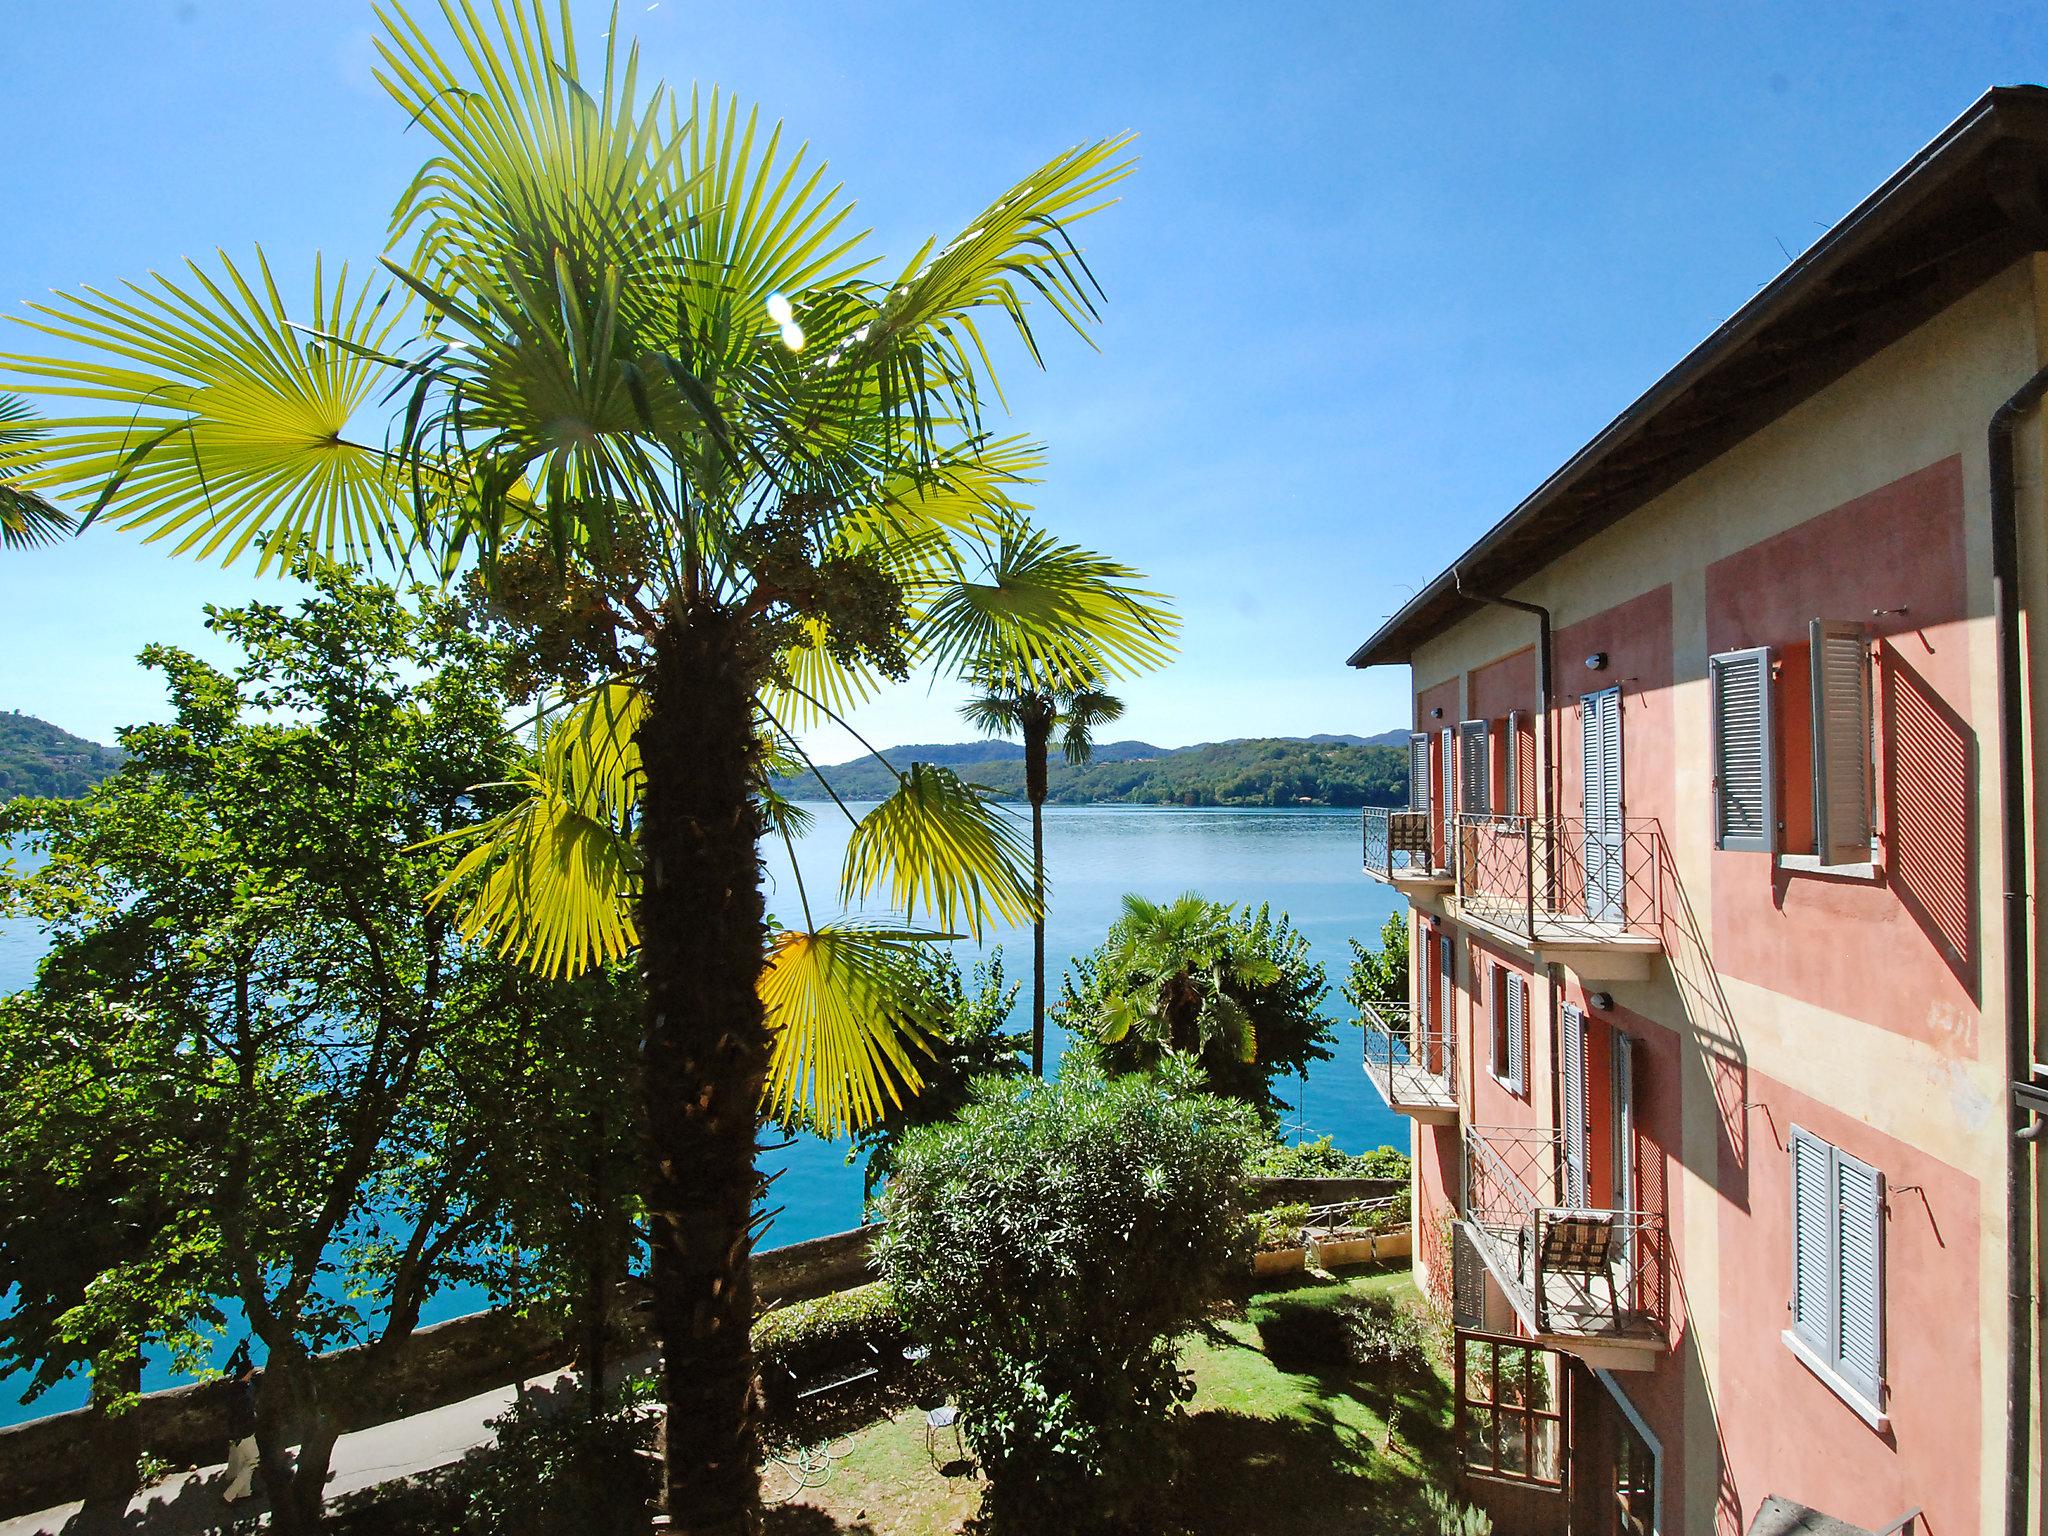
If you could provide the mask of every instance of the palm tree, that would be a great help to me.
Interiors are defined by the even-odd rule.
[[[15,396],[0,394],[0,547],[25,548],[54,542],[72,529],[72,519],[50,501],[18,484],[10,470],[26,462],[25,446],[36,436],[28,403]]]
[[[1281,973],[1275,961],[1246,945],[1230,908],[1189,891],[1163,907],[1133,893],[1123,896],[1123,915],[1112,931],[1105,967],[1124,981],[1123,987],[1104,996],[1100,1032],[1105,1043],[1134,1039],[1143,1065],[1152,1066],[1168,1051],[1198,1058],[1219,1047],[1233,1060],[1248,1063],[1257,1059],[1256,1031],[1246,1004],[1249,989],[1274,985]]]
[[[818,917],[799,884],[800,924],[766,915],[756,846],[802,814],[766,791],[768,765],[804,759],[800,737],[919,667],[951,675],[998,654],[1011,675],[1057,685],[1163,662],[1176,622],[1135,571],[1037,530],[1019,496],[1043,455],[984,426],[993,324],[1013,330],[1035,362],[1034,305],[1085,335],[1098,294],[1071,233],[1130,168],[1121,139],[1064,151],[890,274],[847,227],[852,206],[809,157],[732,100],[640,91],[637,53],[609,40],[597,70],[583,69],[566,14],[552,23],[541,0],[442,7],[457,46],[440,49],[403,9],[381,9],[378,79],[434,151],[398,199],[376,282],[322,271],[294,307],[263,256],[37,304],[23,322],[60,343],[54,354],[0,356],[16,387],[61,404],[30,448],[29,489],[90,498],[87,513],[196,554],[283,568],[304,552],[465,575],[530,643],[535,675],[553,679],[520,805],[489,826],[442,889],[469,934],[559,975],[638,951],[647,994],[643,1050],[653,1321],[664,1345],[665,1501],[677,1531],[739,1533],[759,1523],[750,1346],[757,1129],[762,1114],[805,1119],[827,1133],[868,1121],[918,1087],[918,955],[927,943],[1035,911],[1015,819],[943,768],[909,764],[889,798],[852,824],[840,895],[884,899],[897,918]]]
[[[1048,793],[1049,745],[1054,730],[1061,729],[1064,761],[1076,767],[1092,760],[1094,729],[1122,717],[1122,701],[1092,686],[1093,678],[1078,678],[1073,683],[1031,687],[1029,677],[998,662],[979,667],[977,681],[981,691],[962,708],[963,716],[988,736],[1020,736],[1024,747],[1026,796],[1031,808],[1033,917],[1032,1072],[1044,1077],[1045,962],[1043,808]]]

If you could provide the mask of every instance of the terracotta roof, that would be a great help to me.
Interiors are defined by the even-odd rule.
[[[2019,85],[1992,89],[1707,338],[1396,613],[1347,660],[1354,667],[1407,662],[1414,649],[1481,606],[1456,589],[1496,596],[1658,495],[2031,251],[2048,248],[2048,88]]]

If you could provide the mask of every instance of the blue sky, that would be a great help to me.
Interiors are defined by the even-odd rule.
[[[1750,6],[1036,3],[1004,6],[838,0],[627,0],[619,14],[656,75],[735,88],[823,152],[892,257],[961,226],[1000,189],[1067,144],[1134,129],[1142,162],[1118,207],[1086,228],[1087,255],[1110,295],[1097,352],[1062,338],[1041,376],[1014,354],[1005,376],[1017,425],[1052,447],[1041,513],[1059,533],[1139,564],[1180,601],[1188,635],[1173,669],[1125,684],[1126,734],[1168,745],[1242,735],[1378,730],[1406,722],[1404,673],[1351,673],[1342,657],[1397,605],[1989,85],[2048,79],[2048,31],[2020,4]],[[283,271],[309,272],[312,253],[373,261],[392,199],[424,149],[371,79],[371,12],[349,0],[68,0],[5,6],[11,129],[0,245],[0,306],[85,281],[100,285],[261,240]],[[199,605],[245,598],[260,584],[97,529],[63,550],[0,559],[0,708],[21,708],[96,738],[164,711],[159,686],[132,659],[152,639],[206,647]],[[954,692],[918,681],[873,704],[859,722],[879,742],[962,740]],[[590,35],[605,29],[605,7],[578,7]]]

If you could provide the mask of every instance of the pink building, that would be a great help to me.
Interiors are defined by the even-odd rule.
[[[1416,1270],[1457,1318],[1461,1442],[1474,1493],[1513,1532],[1911,1531],[1926,1536],[2042,1531],[2040,1178],[2031,1132],[2048,1096],[2034,1021],[2042,950],[2033,923],[2048,725],[2029,680],[2048,660],[2048,512],[2042,398],[2048,371],[2048,90],[1992,90],[1559,469],[1360,647],[1350,664],[1413,669],[1411,808],[1365,813],[1366,866],[1411,906],[1411,997],[1367,1018],[1367,1070],[1414,1127]]]

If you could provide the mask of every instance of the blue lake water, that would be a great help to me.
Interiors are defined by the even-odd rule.
[[[1048,807],[1046,825],[1049,908],[1047,925],[1048,993],[1053,998],[1068,958],[1098,945],[1128,890],[1162,901],[1186,891],[1237,904],[1266,902],[1290,916],[1330,972],[1332,988],[1325,1010],[1339,1022],[1333,1058],[1288,1087],[1290,1136],[1329,1134],[1352,1151],[1391,1142],[1406,1148],[1406,1126],[1384,1104],[1363,1075],[1355,1015],[1336,992],[1353,937],[1372,943],[1394,905],[1391,892],[1361,875],[1357,812],[1314,809],[1202,809],[1113,807]],[[807,1138],[763,1155],[763,1166],[780,1170],[771,1203],[782,1207],[763,1243],[775,1246],[853,1227],[862,1219],[862,1170],[846,1163],[846,1145]],[[816,916],[833,909],[847,825],[835,807],[821,804],[812,830],[796,844],[797,862]],[[0,993],[30,985],[43,940],[31,923],[0,921]],[[68,1383],[25,1407],[19,1403],[20,1382],[0,1378],[0,1425],[79,1405],[84,1399],[83,1383]],[[795,922],[800,909],[789,853],[777,840],[765,846],[770,909]],[[1026,929],[991,934],[986,947],[1002,945],[1007,978],[1029,982],[1030,932]],[[487,1306],[491,1298],[472,1288],[442,1292],[424,1309],[426,1322]],[[166,1366],[152,1361],[144,1374],[146,1388],[172,1384]],[[963,970],[970,970],[977,948],[964,942],[955,948]],[[1049,1024],[1048,1056],[1055,1058],[1065,1041]],[[1020,995],[1020,1010],[1028,1019],[1028,996]]]

